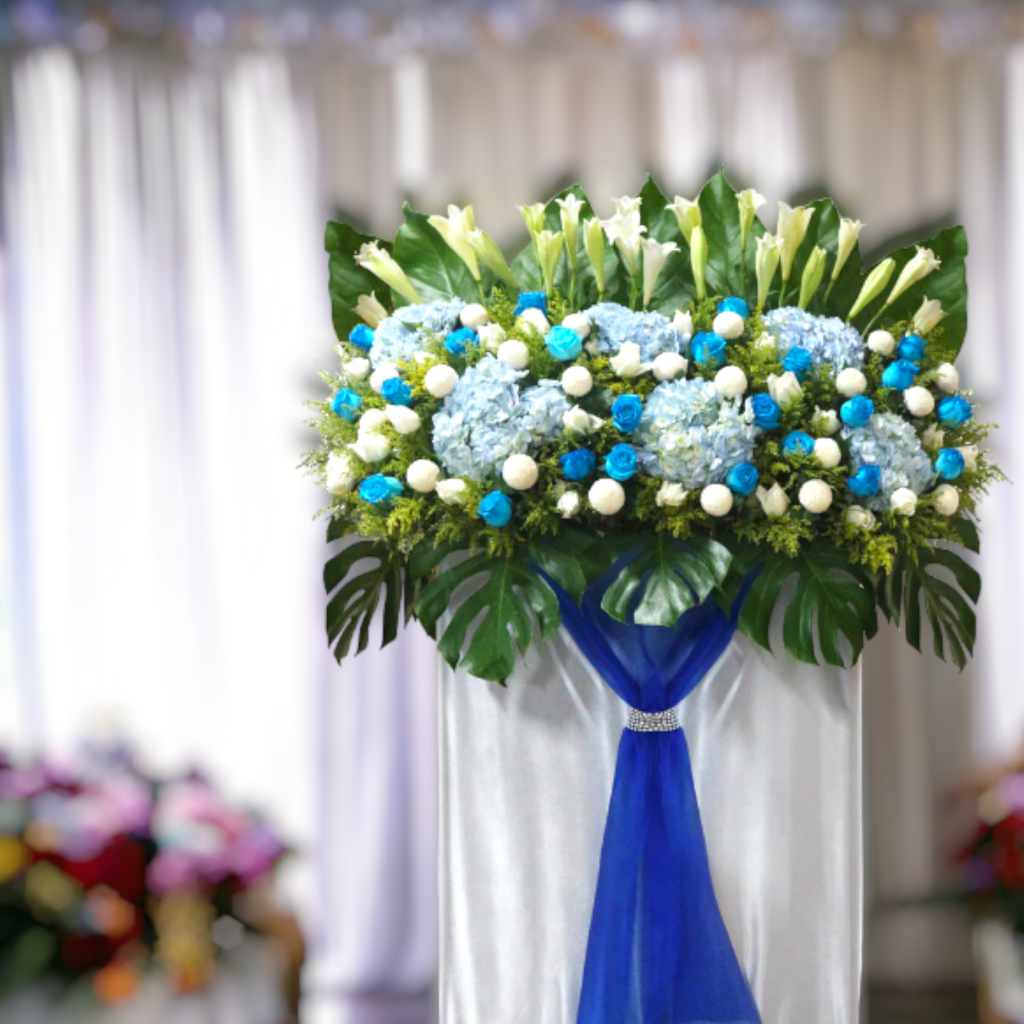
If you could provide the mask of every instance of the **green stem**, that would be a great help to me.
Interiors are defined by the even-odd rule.
[[[861,333],[863,337],[867,337],[872,328],[888,307],[888,303],[886,301],[871,319]]]
[[[630,280],[629,303],[630,309],[635,311],[637,300],[640,294],[640,289],[635,276],[632,276]]]
[[[822,301],[822,307],[823,312],[827,312],[828,302],[835,283],[833,278],[829,283]]]
[[[788,284],[788,279],[783,277],[781,284],[778,303],[778,308],[782,308],[785,304],[784,300]]]

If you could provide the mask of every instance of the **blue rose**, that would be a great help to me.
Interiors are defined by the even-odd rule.
[[[394,377],[384,380],[382,387],[382,396],[389,404],[394,405],[408,406],[412,405],[412,388],[407,382],[398,377]]]
[[[359,488],[359,497],[372,505],[377,505],[389,502],[404,490],[402,483],[396,478],[378,473],[370,476],[363,480]]]
[[[575,360],[582,350],[582,338],[572,329],[561,325],[553,327],[546,337],[546,344],[549,352],[556,360],[563,361]]]
[[[925,340],[918,335],[911,334],[904,337],[899,344],[897,348],[897,353],[900,358],[911,362],[919,362],[923,357],[925,353],[926,344]]]
[[[900,359],[888,365],[882,376],[882,384],[887,387],[902,391],[912,386],[917,373],[917,367],[907,360]]]
[[[726,340],[713,332],[702,331],[697,333],[691,342],[691,357],[700,365],[705,365],[715,367],[723,365],[725,361]]]
[[[746,301],[739,297],[731,296],[720,300],[717,304],[717,310],[719,313],[724,312],[731,312],[736,313],[745,319],[750,316],[749,307]]]
[[[852,428],[858,428],[866,425],[873,415],[875,410],[874,404],[872,400],[863,395],[856,395],[842,404],[840,411],[840,417],[845,424]]]
[[[747,496],[751,494],[757,485],[759,478],[758,469],[751,463],[745,462],[733,467],[728,473],[725,481],[730,490],[740,495]]]
[[[342,388],[334,396],[331,403],[331,408],[334,413],[348,421],[353,422],[362,403],[361,397],[349,388]]]
[[[638,426],[643,412],[643,401],[638,395],[626,394],[618,396],[612,406],[612,420],[615,427],[622,432],[633,432]]]
[[[499,491],[491,491],[480,502],[477,509],[477,513],[489,526],[501,528],[508,524],[512,516],[512,503],[507,495]]]
[[[546,294],[540,290],[533,292],[524,292],[520,293],[514,312],[514,316],[518,316],[526,310],[532,308],[540,309],[546,316],[548,311]]]
[[[799,346],[793,346],[786,354],[782,360],[782,364],[785,370],[793,372],[802,382],[813,367],[813,359],[811,353]]]
[[[630,444],[618,444],[612,448],[606,457],[603,466],[604,471],[613,479],[622,482],[631,478],[636,472],[637,465],[636,452]]]
[[[357,324],[351,331],[348,339],[350,343],[363,350],[369,350],[372,346],[374,339],[374,331],[368,326],[364,324]]]
[[[768,393],[759,393],[752,396],[750,400],[756,426],[762,429],[773,429],[779,427],[780,417],[780,407]]]
[[[938,406],[938,416],[941,422],[946,426],[954,429],[963,425],[972,418],[973,412],[969,403],[963,398],[959,396],[947,396],[941,400]]]
[[[594,453],[587,449],[576,449],[561,456],[560,463],[563,473],[568,479],[575,481],[583,480],[593,471],[596,461]]]
[[[934,464],[936,472],[945,480],[954,480],[961,476],[965,467],[965,461],[963,455],[956,448],[944,448],[938,453]]]
[[[881,482],[881,468],[875,465],[866,464],[859,467],[853,475],[848,478],[848,488],[856,495],[860,497],[868,497],[878,493]]]
[[[784,438],[783,443],[783,453],[788,456],[797,455],[809,456],[813,451],[814,447],[814,439],[809,435],[802,431],[793,431]]]
[[[478,336],[476,332],[470,328],[464,327],[449,334],[444,343],[446,350],[451,354],[457,356],[465,356],[466,346],[470,344],[476,344],[478,341]]]

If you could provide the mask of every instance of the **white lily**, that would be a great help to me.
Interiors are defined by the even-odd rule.
[[[469,232],[476,228],[471,204],[462,209],[451,203],[448,208],[448,218],[437,215],[428,216],[428,223],[437,230],[446,243],[464,262],[475,280],[479,281],[481,276],[477,256],[467,237]]]
[[[508,267],[503,254],[498,246],[488,234],[481,229],[476,228],[466,233],[467,241],[479,261],[514,288],[518,287],[517,282]]]
[[[890,305],[905,291],[926,277],[941,266],[941,262],[931,250],[920,246],[916,246],[916,253],[903,268],[886,301],[886,305]]]
[[[368,270],[391,287],[410,303],[421,303],[423,300],[401,267],[387,251],[381,248],[377,241],[363,243],[355,257],[357,264]]]
[[[815,246],[807,260],[802,274],[798,305],[800,309],[805,309],[819,286],[823,277],[827,255],[827,251],[822,247]]]
[[[757,304],[759,308],[764,308],[773,279],[779,265],[781,254],[778,239],[770,233],[766,233],[757,239],[757,245],[755,261],[755,268],[757,283]]]
[[[883,291],[892,275],[896,263],[892,258],[888,257],[872,269],[864,283],[856,300],[847,317],[848,322],[854,318],[862,309],[876,298]]]
[[[786,202],[779,202],[779,213],[777,235],[779,239],[782,281],[784,286],[788,283],[796,253],[805,237],[814,212],[810,207],[790,207]]]
[[[566,249],[570,265],[575,271],[577,260],[577,249],[580,218],[580,211],[585,204],[579,197],[571,193],[565,197],[556,200],[560,208],[560,213],[562,232],[565,238]]]
[[[642,298],[644,309],[650,303],[658,278],[669,255],[678,251],[678,245],[674,242],[661,243],[654,239],[642,239],[641,244],[643,251],[643,294]]]
[[[538,260],[542,273],[546,293],[550,295],[554,289],[554,279],[565,238],[561,232],[554,232],[544,229],[535,238]]]
[[[936,299],[929,300],[926,296],[913,318],[912,324],[914,332],[921,334],[927,334],[937,326],[939,322],[948,315],[942,308],[941,301]]]
[[[641,224],[639,208],[622,212],[621,208],[611,219],[600,222],[609,239],[616,247],[630,276],[634,278],[638,275],[640,268],[640,245],[641,235],[646,233],[647,227]],[[616,200],[617,205],[623,203],[624,199]]]
[[[532,238],[536,238],[540,231],[544,229],[545,213],[545,208],[544,204],[539,202],[528,206],[521,205],[517,207],[521,215]]]
[[[586,253],[594,272],[599,294],[603,294],[605,287],[604,261],[605,257],[605,237],[601,222],[596,218],[591,218],[584,222],[584,245]]]
[[[354,310],[370,327],[375,329],[389,314],[387,310],[374,294],[364,294],[359,296]]]
[[[670,210],[675,217],[681,233],[686,240],[688,245],[692,245],[691,236],[694,228],[702,225],[702,214],[697,201],[691,201],[677,195],[673,203],[667,204],[666,208]]]
[[[858,242],[860,232],[864,225],[860,221],[847,218],[841,218],[838,235],[837,254],[831,275],[831,281],[836,281]]]
[[[766,199],[754,189],[748,188],[737,194],[737,200],[739,216],[741,237],[741,251],[745,251],[751,227],[755,218],[757,209],[765,203]]]

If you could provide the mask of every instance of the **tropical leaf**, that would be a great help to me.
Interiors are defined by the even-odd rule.
[[[373,294],[388,307],[393,303],[389,290],[385,284],[356,263],[355,256],[362,244],[375,240],[358,232],[350,226],[336,222],[328,222],[325,233],[325,248],[329,255],[329,290],[334,328],[339,339],[346,340],[352,328],[363,321],[353,310],[361,294]],[[386,243],[379,243],[382,248],[390,250],[391,246]]]
[[[469,302],[480,301],[480,289],[466,265],[429,223],[427,216],[413,211],[406,203],[404,209],[405,221],[399,230],[394,246],[394,257],[425,301],[455,298],[461,298]],[[395,300],[402,303],[400,297]]]
[[[745,252],[741,251],[741,234],[737,194],[727,180],[723,171],[719,171],[703,188],[698,197],[704,231],[708,241],[708,259],[706,277],[708,294],[744,297],[753,309],[756,298],[755,267],[756,239],[764,233],[764,227],[756,217],[750,231]]]

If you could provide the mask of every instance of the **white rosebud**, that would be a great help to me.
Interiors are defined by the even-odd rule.
[[[464,499],[467,486],[463,480],[458,478],[452,478],[436,482],[436,492],[438,496],[445,504],[452,505],[461,503]]]
[[[490,318],[488,313],[484,306],[478,303],[473,303],[465,306],[460,313],[460,320],[463,326],[475,330],[488,323]]]
[[[922,445],[926,450],[936,451],[944,446],[945,431],[936,425],[932,424],[927,427],[922,433],[921,438]]]
[[[745,328],[744,318],[736,312],[727,310],[717,314],[712,322],[712,330],[721,337],[727,340],[734,340],[742,336]]]
[[[440,467],[432,461],[427,459],[419,459],[411,463],[407,471],[406,480],[411,489],[419,493],[429,493],[435,490],[440,472]]]
[[[955,394],[959,389],[960,382],[958,371],[954,365],[948,362],[944,362],[935,370],[935,383],[941,390],[950,394]]]
[[[755,494],[766,517],[771,518],[776,518],[785,514],[788,510],[790,503],[788,496],[778,483],[774,483],[771,488],[766,489],[762,486],[757,487]]]
[[[840,464],[842,455],[840,447],[832,438],[822,437],[814,441],[813,456],[816,462],[824,469],[834,469]]]
[[[959,508],[960,497],[957,488],[950,484],[944,483],[936,488],[934,492],[935,509],[941,516],[953,516]]]
[[[545,315],[540,309],[534,308],[527,308],[517,319],[517,323],[529,325],[531,327],[542,335],[546,335],[550,330],[550,323]]]
[[[562,421],[566,430],[587,434],[597,430],[604,424],[602,419],[587,412],[577,404],[563,414]]]
[[[941,300],[929,300],[926,296],[913,318],[912,327],[914,332],[920,334],[927,334],[943,319],[948,315],[942,308]]]
[[[582,504],[579,494],[575,491],[566,491],[558,500],[556,507],[561,516],[566,519],[571,518],[578,514],[581,508]]]
[[[348,381],[359,381],[364,379],[370,373],[371,365],[368,359],[360,357],[344,363],[342,369]]]
[[[562,322],[562,326],[569,328],[575,331],[581,338],[585,339],[590,334],[591,328],[591,323],[587,316],[582,313],[578,312],[567,315]]]
[[[502,470],[502,476],[507,485],[516,490],[526,490],[530,488],[537,482],[539,472],[536,462],[528,455],[519,453],[511,455],[505,460]]]
[[[603,515],[614,515],[623,508],[626,498],[625,490],[619,482],[609,478],[601,478],[590,487],[588,494],[588,501],[593,509]]]
[[[609,362],[613,371],[620,377],[627,379],[637,376],[642,372],[641,353],[640,346],[633,342],[624,342],[616,355],[610,357]]]
[[[718,371],[714,379],[714,383],[719,396],[726,399],[734,399],[743,394],[747,389],[748,383],[746,375],[740,367],[734,366],[727,366]]]
[[[358,422],[358,430],[360,434],[369,433],[378,433],[388,421],[387,415],[383,410],[377,409],[370,409],[362,414]]]
[[[388,405],[385,410],[386,418],[400,435],[409,435],[419,430],[421,426],[421,418],[415,410],[405,406]]]
[[[767,332],[763,332],[754,342],[755,347],[761,350],[776,349],[776,340],[774,336]]]
[[[378,394],[382,393],[384,383],[389,379],[395,378],[400,376],[400,372],[397,367],[391,364],[382,364],[375,369],[370,378],[370,386]]]
[[[382,435],[375,433],[361,433],[355,443],[348,445],[364,462],[371,463],[379,462],[386,458],[391,450],[390,441]]]
[[[845,522],[850,525],[869,532],[876,524],[876,518],[870,510],[858,505],[852,505],[846,511],[844,517]]]
[[[838,414],[833,410],[824,410],[816,406],[811,421],[811,426],[813,431],[820,436],[832,436],[840,430],[841,426],[840,420]]]
[[[326,488],[331,495],[338,496],[348,493],[352,490],[358,477],[358,472],[347,453],[333,453],[329,456],[326,466]]]
[[[671,380],[685,373],[688,365],[687,359],[678,353],[666,352],[656,356],[651,365],[653,377],[660,382]]]
[[[684,339],[689,339],[693,333],[693,325],[692,314],[688,311],[677,310],[674,315],[673,320],[673,325],[678,332],[683,335]]]
[[[421,365],[431,361],[435,358],[432,354],[424,350],[418,350],[413,353],[412,359],[416,364]]]
[[[478,337],[481,343],[489,352],[496,353],[499,347],[506,339],[507,335],[504,329],[498,324],[486,324],[478,329]]]
[[[888,356],[892,354],[896,344],[894,336],[889,332],[885,330],[874,330],[868,337],[867,342],[867,346],[871,351],[884,356]]]
[[[564,392],[573,397],[583,397],[593,389],[593,378],[590,372],[583,366],[571,366],[562,373],[561,380],[561,385]]]
[[[801,487],[798,493],[799,502],[809,513],[820,514],[828,510],[833,500],[832,488],[824,480],[814,479],[805,482]]]
[[[836,378],[836,389],[843,396],[849,398],[863,393],[867,387],[867,381],[865,376],[860,370],[853,368],[846,368],[839,373]]]
[[[977,469],[977,462],[979,450],[977,445],[971,444],[963,446],[957,448],[964,459],[965,470],[973,472]]]
[[[662,483],[656,495],[656,505],[659,507],[677,507],[683,504],[686,498],[688,493],[681,484],[666,481]]]
[[[514,369],[519,370],[525,369],[529,363],[529,349],[524,342],[516,340],[509,340],[500,344],[497,351],[497,359]]]
[[[914,491],[908,488],[899,488],[892,493],[890,500],[890,506],[891,510],[899,514],[910,516],[915,514],[917,503],[917,496]]]
[[[799,380],[793,372],[787,371],[780,375],[770,374],[767,379],[767,384],[770,396],[782,409],[799,399],[802,394],[802,389]]]
[[[700,497],[700,505],[706,513],[715,517],[721,517],[727,515],[733,507],[733,493],[727,486],[720,484],[712,484],[703,488]]]
[[[424,376],[424,386],[430,395],[436,398],[443,398],[451,392],[459,380],[459,375],[454,368],[445,364],[439,364],[430,368]]]
[[[934,397],[928,389],[922,386],[912,386],[903,392],[904,402],[909,412],[914,416],[922,417],[929,415],[934,411],[935,403]]]

